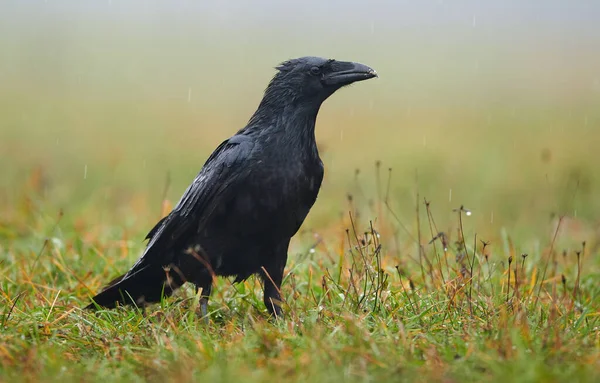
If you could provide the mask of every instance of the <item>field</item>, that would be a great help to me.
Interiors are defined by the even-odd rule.
[[[256,31],[272,49],[261,48],[241,69],[237,66],[256,48],[241,48],[241,37],[221,36],[229,42],[220,47],[182,30],[154,39],[114,22],[115,36],[128,32],[129,41],[105,35],[101,24],[80,25],[75,37],[68,34],[74,26],[49,22],[43,39],[24,30],[19,40],[0,35],[8,58],[0,63],[0,164],[0,381],[206,381],[217,382],[318,381],[594,381],[600,372],[600,147],[600,57],[581,45],[556,46],[524,40],[516,42],[475,36],[454,45],[412,32],[399,39],[382,40],[360,49],[323,42],[316,48],[337,57],[365,62],[377,69],[382,78],[345,89],[324,104],[317,125],[317,138],[327,173],[318,201],[292,244],[283,288],[285,319],[273,322],[268,318],[259,281],[255,277],[237,285],[219,278],[209,304],[209,324],[196,318],[197,298],[188,287],[144,312],[129,307],[92,313],[80,310],[108,280],[127,269],[143,251],[146,232],[171,208],[216,145],[243,126],[257,104],[276,63],[312,47],[305,39],[294,49],[286,50],[286,43]],[[384,55],[392,43],[404,45],[406,54]],[[193,43],[202,45],[202,55],[189,48]]]

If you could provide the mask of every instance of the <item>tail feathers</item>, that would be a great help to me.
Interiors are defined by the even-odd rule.
[[[115,308],[117,304],[126,305],[134,305],[142,307],[148,303],[159,302],[162,296],[169,296],[179,287],[183,284],[180,278],[173,278],[172,273],[169,273],[159,266],[148,266],[129,275],[125,274],[113,279],[104,290],[92,298],[92,303],[85,307],[85,309],[94,309],[98,306],[109,308]]]

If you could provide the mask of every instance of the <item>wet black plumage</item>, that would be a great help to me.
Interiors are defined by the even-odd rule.
[[[237,283],[258,272],[264,281],[264,301],[269,312],[281,316],[280,291],[290,238],[296,233],[316,200],[324,172],[315,139],[315,121],[321,104],[338,89],[351,83],[376,77],[375,71],[365,65],[313,57],[304,57],[286,62],[277,67],[278,71],[269,84],[260,105],[245,127],[217,147],[170,214],[159,222],[148,234],[149,241],[144,253],[128,272],[112,281],[102,292],[95,296],[88,308],[99,306],[114,307],[117,303],[142,305],[160,300],[163,295],[168,296],[185,282],[190,282],[202,290],[201,307],[205,315],[214,276],[235,276]]]

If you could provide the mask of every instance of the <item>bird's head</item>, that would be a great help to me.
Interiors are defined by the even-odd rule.
[[[377,77],[375,70],[363,64],[316,57],[302,57],[284,62],[277,67],[278,72],[268,86],[265,96],[281,97],[301,103],[321,103],[337,90],[344,86],[357,82]]]

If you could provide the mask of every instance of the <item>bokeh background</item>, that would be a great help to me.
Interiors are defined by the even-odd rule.
[[[164,198],[175,203],[213,149],[223,140],[242,128],[256,107],[277,63],[296,56],[315,55],[362,62],[376,69],[381,78],[344,89],[326,102],[318,118],[317,137],[327,172],[320,197],[306,225],[311,228],[325,228],[346,212],[348,192],[364,204],[387,191],[388,168],[393,168],[388,196],[399,218],[413,225],[416,193],[430,200],[441,227],[456,219],[452,209],[462,204],[473,212],[468,226],[493,237],[504,228],[550,235],[555,215],[568,214],[586,238],[598,231],[600,206],[600,25],[600,1],[394,1],[320,0],[284,1],[135,1],[129,0],[3,1],[0,6],[0,209],[4,226],[28,228],[23,211],[52,220],[62,208],[65,225],[80,225],[83,232],[118,226],[130,228],[138,236],[149,229],[164,210]],[[381,186],[377,187],[375,161],[381,161]]]

